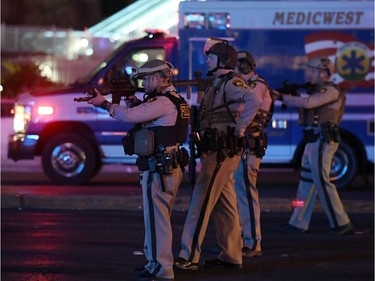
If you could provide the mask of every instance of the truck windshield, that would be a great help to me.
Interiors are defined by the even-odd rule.
[[[109,55],[108,55],[106,59],[105,59],[95,67],[87,74],[77,79],[73,84],[73,85],[82,84],[87,84],[91,79],[93,77],[99,72],[106,67],[109,62],[123,49],[125,44],[124,44],[120,46],[116,49],[116,50]]]

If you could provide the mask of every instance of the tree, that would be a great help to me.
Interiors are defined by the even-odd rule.
[[[14,98],[20,93],[25,90],[31,89],[39,87],[48,87],[56,84],[52,82],[47,78],[42,76],[38,66],[31,62],[16,62],[6,61],[2,62],[1,69],[2,67],[1,83],[3,90],[1,96],[5,98]]]

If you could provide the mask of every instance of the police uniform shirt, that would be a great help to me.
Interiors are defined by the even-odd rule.
[[[272,98],[269,92],[268,88],[265,83],[266,83],[258,74],[254,74],[248,81],[249,86],[252,92],[259,97],[262,101],[260,108],[262,110],[266,111],[270,111],[271,106],[272,102]],[[259,81],[264,81],[264,83],[263,83]]]
[[[229,105],[230,112],[239,112],[239,116],[234,120],[236,121],[234,134],[237,136],[244,136],[246,129],[248,125],[253,119],[255,115],[259,109],[261,103],[261,99],[256,95],[252,93],[248,85],[241,78],[234,76],[234,77],[222,85],[221,86],[218,93],[215,96],[212,104],[212,108],[224,104],[224,90],[226,94],[226,101],[228,102],[233,100],[238,101]],[[213,124],[212,127],[216,127],[221,130],[225,131],[227,124]],[[225,108],[222,113],[227,115]]]
[[[283,95],[283,103],[287,105],[292,107],[309,109],[320,107],[326,104],[333,103],[328,106],[333,110],[340,110],[342,101],[339,101],[340,94],[339,90],[334,87],[330,85],[321,84],[317,86],[317,91],[310,95],[306,97],[299,97],[288,95]]]
[[[114,109],[112,117],[116,119],[124,122],[133,123],[143,123],[146,128],[158,126],[171,126],[175,125],[177,117],[177,108],[169,98],[165,96],[157,96],[152,98],[146,102],[140,104],[140,105],[130,108],[123,106],[119,106]],[[168,92],[169,90],[172,95],[178,96],[173,86],[169,86],[162,92]]]

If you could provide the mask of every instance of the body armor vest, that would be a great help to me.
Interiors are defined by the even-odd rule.
[[[155,96],[166,96],[176,106],[177,110],[177,116],[175,125],[171,126],[158,126],[147,128],[154,132],[155,140],[155,146],[162,145],[166,147],[171,146],[178,144],[184,143],[187,137],[189,120],[190,116],[190,112],[189,105],[182,96],[177,97],[168,92],[154,95]]]
[[[317,126],[329,122],[338,125],[342,118],[344,111],[346,98],[344,93],[337,85],[332,82],[326,82],[316,89],[318,92],[322,87],[331,86],[338,90],[340,93],[338,99],[317,108],[309,109],[302,109],[300,114],[302,118],[300,121],[301,125],[306,126]],[[341,107],[337,110],[333,109],[329,107],[329,105],[341,101]]]
[[[227,102],[226,98],[225,85],[231,79],[236,76],[240,78],[239,74],[233,72],[229,72],[219,79],[216,84],[208,88],[203,97],[202,100],[199,112],[199,128],[202,129],[210,127],[210,124],[217,123],[235,123],[235,119],[239,116],[238,112],[231,112],[228,106],[233,103],[238,102],[234,100]],[[223,102],[220,106],[212,107],[215,96],[218,92],[224,83]]]

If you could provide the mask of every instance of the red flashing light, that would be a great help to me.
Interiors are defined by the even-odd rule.
[[[303,207],[304,205],[304,201],[302,200],[292,200],[291,202],[291,206],[294,208],[299,207]]]

